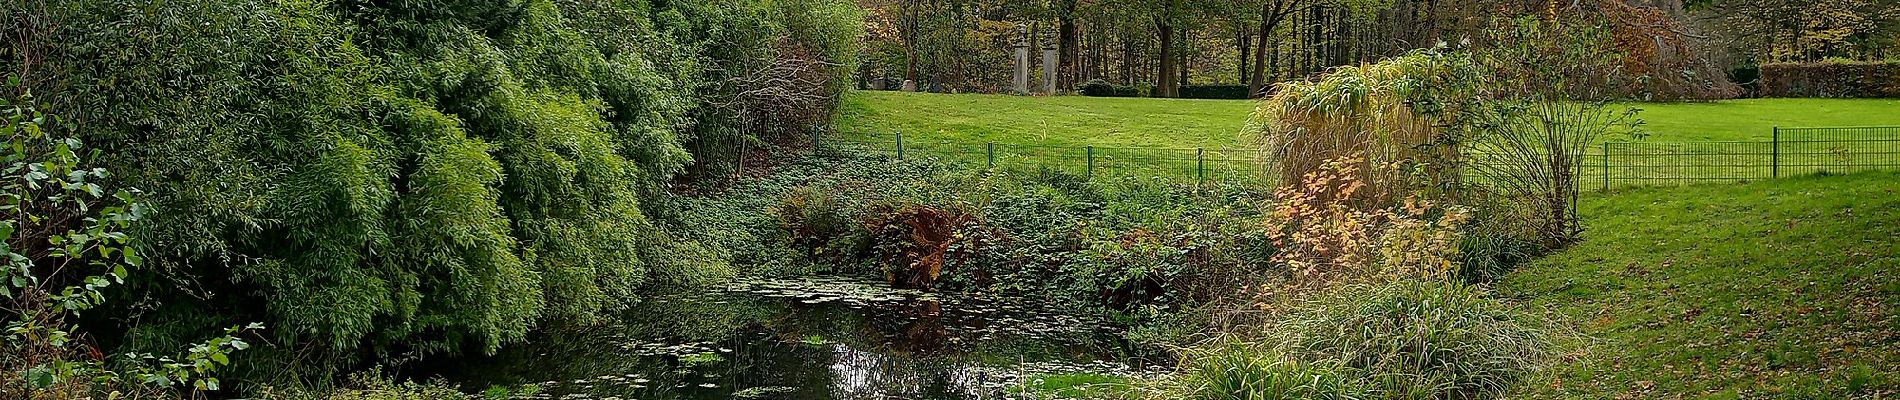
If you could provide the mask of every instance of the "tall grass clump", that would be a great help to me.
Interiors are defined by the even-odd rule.
[[[1192,351],[1185,359],[1182,377],[1171,386],[1154,392],[1151,397],[1205,400],[1352,399],[1360,397],[1358,391],[1339,371],[1320,364],[1301,362],[1272,347],[1235,341],[1212,348]]]
[[[1282,320],[1275,336],[1284,349],[1295,356],[1341,367],[1357,374],[1361,384],[1373,389],[1377,398],[1449,398],[1462,399],[1493,398],[1541,366],[1551,354],[1552,345],[1548,334],[1502,303],[1485,297],[1478,288],[1460,283],[1436,281],[1406,281],[1349,291],[1336,300],[1317,301]]]
[[[1418,51],[1372,64],[1338,67],[1317,81],[1281,83],[1274,95],[1262,102],[1253,115],[1253,143],[1272,154],[1273,167],[1284,185],[1299,185],[1304,177],[1332,160],[1360,154],[1359,179],[1370,186],[1358,195],[1365,199],[1388,201],[1402,195],[1408,189],[1429,188],[1440,182],[1457,182],[1456,161],[1462,124],[1454,123],[1475,85],[1469,77],[1478,76],[1476,64],[1466,52]]]
[[[1494,399],[1546,365],[1555,352],[1551,336],[1529,316],[1520,314],[1499,302],[1486,298],[1477,287],[1457,282],[1415,280],[1354,287],[1312,301],[1280,318],[1262,341],[1231,342],[1187,353],[1180,376],[1155,386],[1151,398],[1226,399]]]

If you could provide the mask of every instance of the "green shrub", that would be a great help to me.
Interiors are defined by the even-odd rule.
[[[1193,351],[1185,355],[1180,375],[1155,397],[1200,400],[1231,400],[1358,399],[1365,398],[1359,387],[1339,370],[1322,364],[1300,361],[1284,354],[1270,346],[1235,342],[1231,342]]]
[[[1873,98],[1900,98],[1900,62],[1891,61],[1871,62],[1831,61],[1812,63],[1781,63],[1760,65],[1760,96],[1765,97]]]
[[[1342,297],[1315,302],[1281,320],[1274,338],[1292,357],[1346,369],[1375,398],[1494,398],[1542,366],[1554,352],[1549,335],[1503,304],[1486,298],[1475,286],[1452,282],[1414,281],[1347,290]]]
[[[1186,353],[1180,374],[1156,385],[1156,398],[1237,399],[1494,399],[1543,366],[1554,353],[1548,335],[1498,302],[1484,298],[1476,288],[1456,282],[1410,281],[1376,286],[1345,289],[1342,296],[1315,301],[1283,317],[1266,338],[1257,343],[1225,342]]]
[[[777,216],[780,228],[787,234],[794,249],[803,251],[809,260],[818,261],[842,262],[854,257],[862,257],[868,238],[863,227],[861,209],[845,204],[849,199],[842,199],[833,188],[802,186],[793,189],[770,211]]]
[[[1139,97],[1141,92],[1140,88],[1133,86],[1116,85],[1100,79],[1091,79],[1083,84],[1078,90],[1083,96],[1100,97]]]
[[[1211,99],[1247,99],[1252,97],[1248,85],[1185,85],[1179,87],[1180,98]]]
[[[530,386],[514,389],[497,387],[487,391],[480,397],[463,393],[457,386],[441,381],[420,382],[395,379],[385,375],[380,368],[373,368],[367,371],[352,374],[345,387],[326,390],[313,390],[293,387],[289,388],[263,388],[258,390],[260,398],[292,400],[494,400],[531,397],[537,388]]]
[[[249,378],[322,384],[344,368],[397,353],[415,357],[495,350],[544,325],[593,323],[660,285],[703,282],[732,274],[725,245],[675,221],[669,189],[689,168],[728,161],[745,145],[773,139],[740,126],[739,120],[809,133],[809,123],[825,118],[833,99],[770,108],[731,106],[762,101],[742,95],[784,89],[745,74],[785,65],[805,66],[797,90],[832,94],[842,87],[863,28],[855,4],[837,0],[721,0],[690,2],[583,0],[436,1],[432,2],[215,0],[159,3],[124,0],[81,0],[52,4],[0,3],[0,15],[23,16],[0,35],[20,38],[36,57],[0,57],[0,63],[54,111],[69,116],[113,173],[111,184],[145,188],[155,213],[135,227],[150,267],[135,271],[127,298],[96,313],[98,321],[137,320],[143,326],[93,329],[109,352],[171,350],[217,326],[263,320],[274,347],[247,352],[263,359],[236,363]]]

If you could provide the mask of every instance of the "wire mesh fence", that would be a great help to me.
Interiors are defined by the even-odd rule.
[[[1733,183],[1821,173],[1838,174],[1900,168],[1900,126],[1867,127],[1775,128],[1770,141],[1648,142],[1608,142],[1591,149],[1578,161],[1579,180],[1587,187],[1602,189],[1642,186],[1667,186],[1724,182]],[[1172,179],[1188,182],[1215,181],[1269,185],[1275,182],[1270,151],[1250,148],[1200,148],[1060,146],[919,139],[896,133],[857,133],[814,135],[814,144],[825,150],[880,153],[897,158],[928,158],[958,165],[1018,171],[1056,171],[1090,177],[1135,177]]]
[[[1186,181],[1205,181],[1267,183],[1270,173],[1265,152],[1255,149],[1086,146],[1055,146],[1007,143],[923,140],[894,134],[855,134],[848,138],[823,136],[814,143],[823,150],[881,154],[900,159],[931,159],[952,164],[1032,173],[1050,171],[1090,177],[1126,177],[1159,178]]]

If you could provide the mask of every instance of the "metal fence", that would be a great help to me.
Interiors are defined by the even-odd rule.
[[[1190,181],[1208,181],[1265,183],[1270,175],[1267,153],[1257,149],[1229,148],[1193,148],[1037,145],[1009,143],[920,140],[900,134],[893,133],[884,135],[859,134],[849,138],[824,137],[814,144],[827,151],[882,154],[900,159],[932,159],[946,163],[1027,173],[1058,172],[1088,177],[1149,177]]]
[[[1618,187],[1686,185],[1700,183],[1741,182],[1820,173],[1840,174],[1883,169],[1900,169],[1900,126],[1864,127],[1774,128],[1770,141],[1646,142],[1608,142],[1590,150],[1578,167],[1581,182],[1605,190]],[[898,158],[932,158],[948,163],[1020,171],[1060,171],[1089,177],[1112,176],[1160,177],[1191,181],[1221,181],[1272,184],[1271,153],[1257,149],[1231,148],[1166,148],[1158,147],[1056,146],[955,141],[921,140],[899,134],[860,134],[815,136],[815,145],[829,150],[882,153]]]

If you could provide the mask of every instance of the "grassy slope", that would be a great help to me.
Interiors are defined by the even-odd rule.
[[[1583,212],[1590,230],[1584,243],[1526,266],[1499,285],[1500,294],[1538,308],[1549,308],[1593,340],[1580,360],[1560,367],[1554,380],[1535,384],[1543,398],[1819,398],[1868,397],[1869,391],[1884,391],[1889,398],[1900,391],[1900,192],[1900,172],[1839,177],[1806,177],[1747,184],[1629,191],[1585,200]]]
[[[997,95],[910,93],[883,91],[857,91],[846,96],[842,127],[853,132],[904,132],[908,140],[942,140],[978,143],[990,142],[1079,147],[1085,145],[1195,148],[1234,147],[1255,104],[1251,101],[1130,98],[1098,98],[1074,96],[1040,97]],[[1652,103],[1639,105],[1652,141],[1766,140],[1774,126],[1841,126],[1900,125],[1900,100],[1824,99],[1752,99],[1707,103]]]

